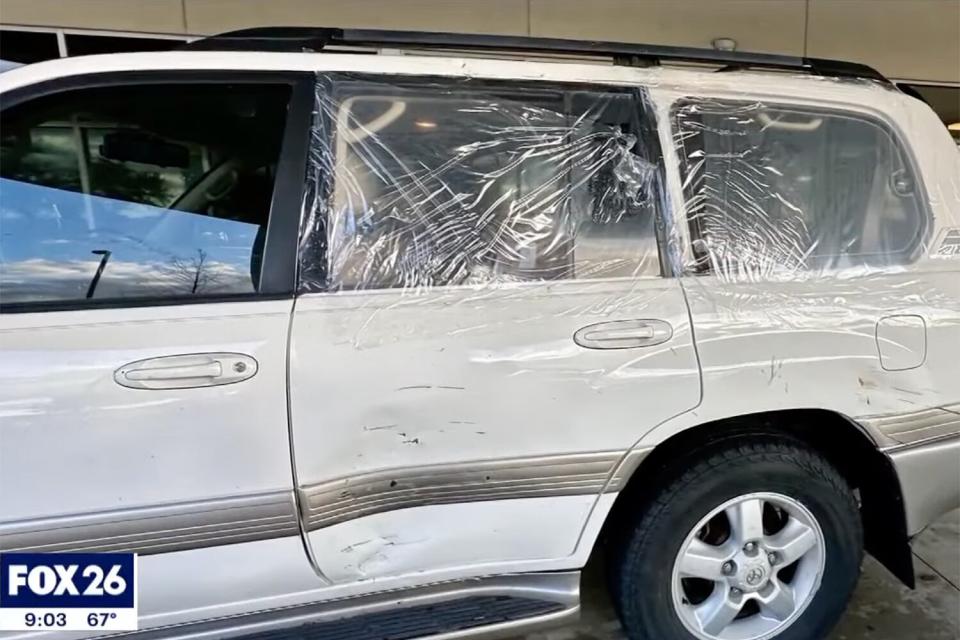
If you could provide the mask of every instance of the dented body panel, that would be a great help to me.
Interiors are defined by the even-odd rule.
[[[533,523],[559,519],[551,528],[566,535],[537,540],[529,557],[509,544],[517,560],[555,560],[574,554],[587,515],[616,466],[642,433],[695,406],[699,399],[699,377],[684,300],[676,280],[645,283],[562,283],[549,287],[520,285],[498,292],[467,290],[427,293],[412,300],[399,293],[310,294],[298,300],[293,323],[291,373],[291,418],[301,505],[310,505],[311,485],[337,480],[348,504],[361,502],[357,486],[366,472],[380,472],[377,500],[385,513],[350,524],[305,523],[319,569],[329,576],[355,580],[369,575],[370,567],[358,567],[344,548],[344,530],[363,530],[359,537],[418,539],[417,548],[386,549],[382,555],[417,552],[419,563],[404,560],[409,569],[429,570],[498,560],[508,540],[527,539]],[[672,340],[640,354],[630,350],[584,350],[571,340],[575,331],[600,319],[661,318],[675,327]],[[406,509],[405,495],[424,492],[404,478],[412,472],[429,477],[439,464],[454,468],[456,475],[439,484],[447,491],[458,489],[459,503],[442,505],[443,490],[429,505]],[[499,477],[496,469],[484,471],[484,461],[505,464],[516,459],[525,476]],[[553,494],[557,498],[498,503],[496,508],[487,501]],[[374,576],[398,570],[384,560]],[[547,510],[532,519],[538,505]]]

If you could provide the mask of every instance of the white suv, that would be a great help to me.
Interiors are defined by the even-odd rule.
[[[451,638],[567,621],[578,613],[580,571],[601,544],[626,634],[653,640],[806,640],[823,637],[841,614],[858,577],[864,547],[907,584],[914,583],[908,540],[960,501],[960,154],[934,112],[864,67],[822,61],[612,44],[348,30],[265,30],[210,39],[176,52],[98,56],[33,64],[3,73],[0,214],[0,550],[138,552],[142,638],[270,637],[291,626],[304,638]],[[687,60],[712,67],[655,65]]]

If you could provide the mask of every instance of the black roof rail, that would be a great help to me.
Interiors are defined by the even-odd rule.
[[[401,31],[343,28],[278,27],[261,27],[228,32],[181,45],[180,50],[237,51],[320,51],[330,46],[387,47],[420,49],[525,52],[548,54],[580,54],[612,57],[616,63],[628,65],[654,65],[663,62],[691,62],[723,65],[726,70],[742,68],[763,68],[791,70],[822,76],[864,78],[890,83],[888,79],[871,67],[856,63],[824,59],[759,53],[722,51],[713,49],[639,44],[616,42],[438,32]]]

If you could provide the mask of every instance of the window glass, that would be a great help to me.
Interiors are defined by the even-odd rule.
[[[20,31],[3,29],[0,32],[0,60],[21,63],[30,63],[59,58],[59,47],[56,34],[49,32]]]
[[[166,51],[182,46],[186,40],[90,35],[83,35],[67,34],[65,37],[68,56],[90,55],[119,52],[152,51]]]
[[[333,289],[411,287],[580,278],[659,276],[660,270],[655,229],[655,165],[645,147],[656,138],[647,129],[642,111],[632,94],[508,86],[483,86],[463,81],[402,85],[356,80],[337,81],[320,94],[320,112],[333,133],[319,132],[315,159],[333,182],[320,192],[318,223],[325,223],[327,285]],[[305,290],[312,285],[310,265],[304,265]],[[307,261],[318,259],[307,251]]]
[[[780,106],[756,103],[699,100],[683,102],[675,110],[677,145],[681,152],[688,214],[700,268],[736,276],[753,277],[851,267],[880,267],[911,262],[917,255],[926,229],[920,186],[893,135],[877,122],[850,114],[796,106]]]
[[[256,291],[289,89],[286,85],[161,84],[76,90],[37,99],[3,111],[0,134],[0,300],[4,303],[242,294]]]

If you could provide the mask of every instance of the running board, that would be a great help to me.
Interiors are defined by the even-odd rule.
[[[535,629],[572,622],[579,616],[579,572],[561,572],[511,575],[444,583],[423,587],[280,609],[187,625],[146,630],[123,635],[133,640],[163,639],[202,640],[230,637],[242,640],[452,640],[462,638],[490,638],[514,635]]]

